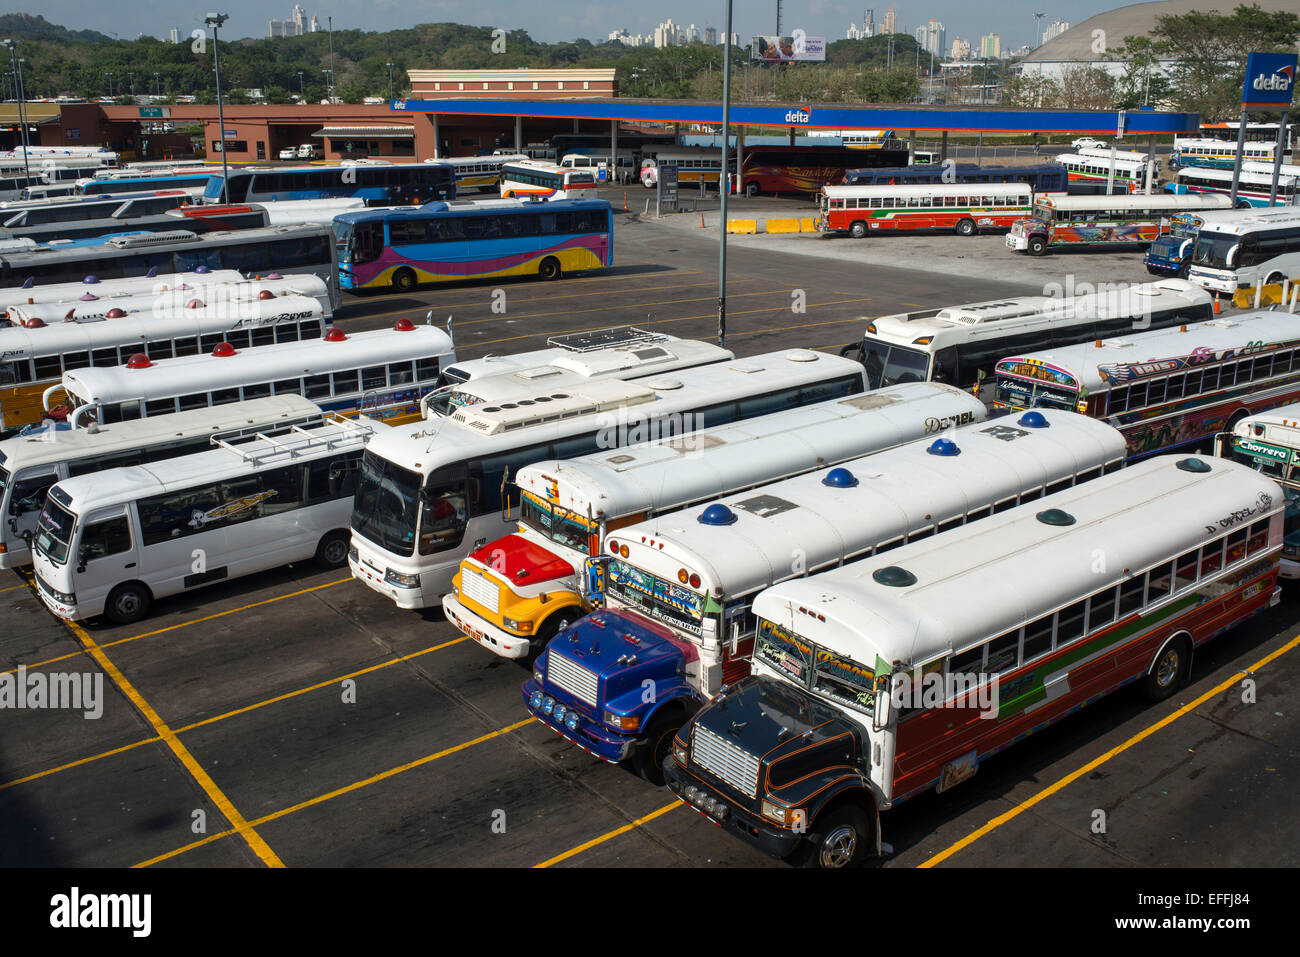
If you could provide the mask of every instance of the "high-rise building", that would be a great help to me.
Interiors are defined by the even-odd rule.
[[[869,8],[865,10],[863,26],[861,33],[863,38],[868,38],[874,35],[875,29],[874,10]]]
[[[846,32],[846,39],[854,40],[862,38],[861,32],[857,26],[851,23]]]
[[[294,35],[303,35],[305,31],[305,10],[299,5],[294,5],[291,17],[294,27]]]
[[[179,28],[175,27],[171,27],[169,34],[169,39],[171,43],[179,43],[180,39]]]
[[[951,48],[951,58],[955,60],[964,60],[969,59],[971,51],[971,43],[959,37],[954,39]]]
[[[309,32],[314,33],[319,31],[320,27],[318,16],[314,15],[311,18]]]
[[[1044,43],[1060,35],[1070,28],[1069,22],[1058,19],[1045,28],[1042,39]]]
[[[270,20],[269,25],[269,37],[298,36],[303,35],[305,24],[305,10],[299,5],[294,5],[289,18],[282,20]],[[315,16],[311,21],[315,24]]]
[[[883,19],[881,31],[882,34],[892,34],[897,32],[897,16],[892,5],[888,10]]]
[[[719,41],[719,32],[714,26],[706,26],[704,30],[704,43],[708,45],[717,45]]]
[[[654,33],[654,47],[659,48],[673,45],[677,45],[681,42],[680,29],[669,17],[665,22],[656,27]]]
[[[1000,36],[996,33],[991,33],[981,37],[980,54],[981,59],[996,59],[1001,57]]]
[[[695,24],[691,24],[685,31],[685,43],[697,43],[701,41],[701,32]]]

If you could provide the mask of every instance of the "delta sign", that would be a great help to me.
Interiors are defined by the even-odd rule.
[[[1249,53],[1243,92],[1242,109],[1258,109],[1288,110],[1291,106],[1297,66],[1297,53]]]

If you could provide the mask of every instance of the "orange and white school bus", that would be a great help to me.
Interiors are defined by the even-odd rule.
[[[1030,213],[1034,204],[1034,190],[1027,184],[1003,184],[938,183],[909,185],[824,186],[819,197],[820,214],[816,221],[818,230],[824,232],[848,232],[853,238],[863,238],[870,232],[887,230],[950,229],[960,235],[971,236],[982,230],[1005,230]]]
[[[930,789],[942,792],[973,776],[984,759],[1126,684],[1136,683],[1154,700],[1166,699],[1189,681],[1195,648],[1277,603],[1284,506],[1282,490],[1266,476],[1224,459],[1161,456],[938,535],[809,577],[793,578],[762,591],[752,602],[758,636],[751,678],[732,686],[684,724],[663,767],[672,790],[718,825],[771,854],[830,868],[857,865],[880,851],[879,813]],[[1097,543],[1105,543],[1106,563],[1098,570]]]

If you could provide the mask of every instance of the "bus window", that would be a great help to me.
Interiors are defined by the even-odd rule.
[[[99,522],[88,524],[81,535],[81,551],[79,557],[82,561],[90,561],[131,550],[131,542],[127,517],[123,515]]]
[[[468,520],[466,492],[466,477],[461,477],[443,483],[426,485],[421,491],[422,505],[419,528],[419,550],[421,554],[430,554],[459,545]]]

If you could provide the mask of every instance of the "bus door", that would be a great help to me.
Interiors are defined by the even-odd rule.
[[[6,542],[22,539],[30,545],[41,512],[44,508],[48,490],[61,478],[55,465],[25,471],[18,479],[10,479],[14,484],[9,491],[5,538]]]
[[[750,610],[750,603],[742,599],[728,603],[721,615],[721,632],[718,637],[722,647],[722,684],[731,684],[749,675],[754,651],[755,620]],[[706,604],[704,621],[708,623],[715,620]]]

